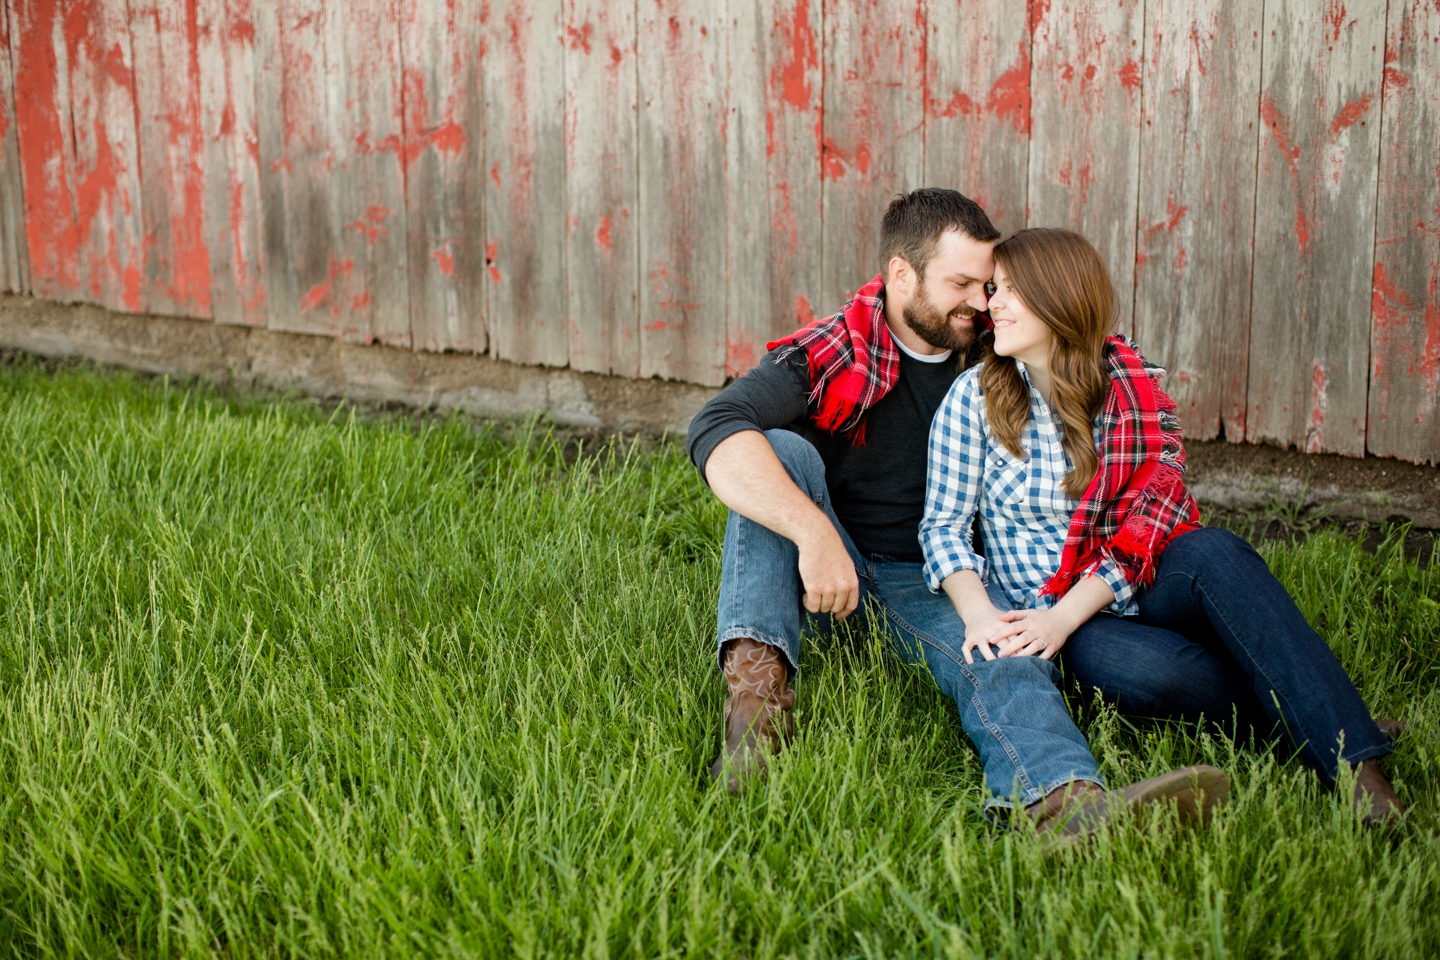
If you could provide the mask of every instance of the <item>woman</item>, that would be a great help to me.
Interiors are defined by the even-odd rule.
[[[920,531],[929,585],[950,595],[966,625],[965,657],[1063,656],[1067,669],[1126,713],[1189,720],[1237,720],[1239,732],[1288,738],[1305,764],[1333,787],[1340,759],[1358,767],[1355,801],[1370,823],[1401,816],[1404,809],[1375,762],[1392,749],[1335,657],[1253,549],[1229,531],[1200,527],[1197,507],[1183,485],[1184,454],[1171,400],[1152,382],[1159,371],[1145,363],[1124,338],[1108,336],[1115,323],[1114,293],[1104,263],[1085,238],[1065,230],[1029,228],[996,245],[995,295],[988,301],[995,337],[982,363],[958,378],[931,425],[927,501]],[[996,608],[983,583],[987,569],[1012,609]],[[971,547],[970,530],[978,510],[986,557]]]

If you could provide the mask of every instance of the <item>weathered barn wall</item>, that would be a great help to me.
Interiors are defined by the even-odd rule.
[[[41,297],[435,351],[481,352],[502,360],[714,385],[756,363],[766,340],[829,310],[873,274],[878,217],[890,195],[926,183],[953,186],[982,200],[1005,232],[1031,223],[1083,230],[1107,258],[1122,295],[1122,324],[1167,368],[1191,437],[1273,442],[1306,450],[1440,462],[1440,295],[1440,0],[635,0],[5,0],[0,49],[0,289]]]

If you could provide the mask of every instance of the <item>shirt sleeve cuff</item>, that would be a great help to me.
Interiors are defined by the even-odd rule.
[[[943,544],[937,544],[933,551],[930,544],[925,544],[926,559],[924,569],[928,587],[934,593],[941,593],[943,581],[954,573],[965,570],[974,570],[980,578],[982,583],[986,582],[986,567],[985,560],[964,544],[952,540]]]
[[[1134,596],[1135,590],[1123,569],[1108,553],[1098,564],[1093,571],[1093,575],[1103,580],[1112,589],[1116,600],[1107,608],[1113,610],[1123,610],[1127,608]]]

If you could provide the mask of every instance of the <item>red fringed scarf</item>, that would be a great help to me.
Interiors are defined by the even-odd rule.
[[[1102,408],[1102,434],[1098,469],[1071,521],[1059,569],[1040,592],[1061,597],[1107,556],[1116,561],[1133,585],[1142,586],[1151,583],[1160,554],[1173,537],[1200,527],[1198,506],[1183,484],[1185,457],[1174,401],[1153,382],[1163,371],[1143,360],[1126,337],[1110,337],[1103,356],[1111,383]]]
[[[878,276],[864,286],[835,316],[815,321],[790,336],[768,343],[767,350],[788,346],[775,359],[781,363],[798,349],[807,354],[811,388],[812,424],[831,433],[848,434],[853,445],[864,445],[864,413],[891,390],[898,378],[900,357],[885,320],[883,278]]]

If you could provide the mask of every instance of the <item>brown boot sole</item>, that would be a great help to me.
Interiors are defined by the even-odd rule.
[[[1208,765],[1196,765],[1175,770],[1165,774],[1133,785],[1124,790],[1127,805],[1143,804],[1175,800],[1181,821],[1188,826],[1209,823],[1215,810],[1228,800],[1230,788],[1229,778],[1223,771]]]

